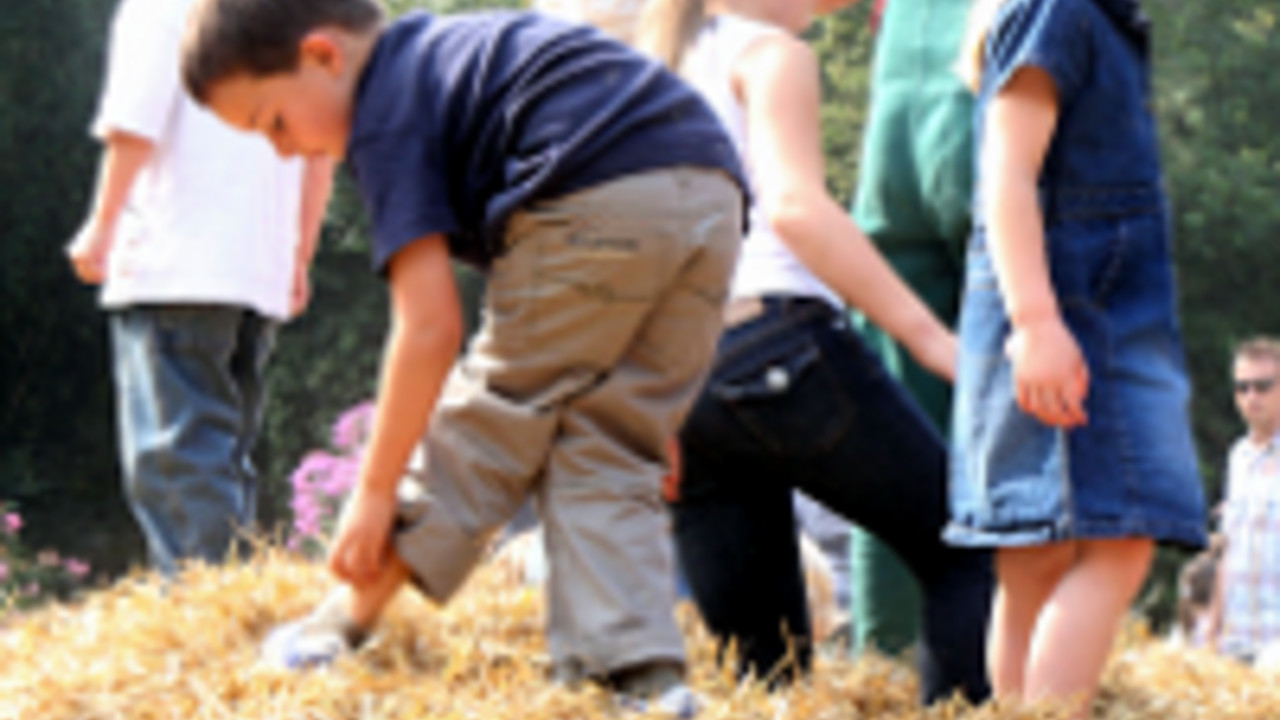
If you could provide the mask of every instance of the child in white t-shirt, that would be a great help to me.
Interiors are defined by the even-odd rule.
[[[307,272],[330,188],[330,161],[283,161],[266,141],[225,127],[188,97],[179,84],[179,46],[188,0],[123,0],[112,24],[108,71],[92,133],[105,144],[92,209],[67,251],[76,274],[84,282],[103,285],[102,302],[109,315],[117,393],[119,442],[126,497],[145,535],[152,564],[169,573],[184,559],[222,560],[255,515],[255,473],[249,458],[260,423],[264,369],[279,322],[302,310],[310,296]]]

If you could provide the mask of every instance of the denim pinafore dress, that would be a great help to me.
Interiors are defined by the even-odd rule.
[[[966,274],[958,332],[961,349],[954,407],[950,500],[951,520],[943,536],[952,544],[968,546],[1022,546],[1077,539],[1144,537],[1197,548],[1205,542],[1205,508],[1189,418],[1189,384],[1178,322],[1168,210],[1162,184],[1149,75],[1148,24],[1135,0],[1008,0],[988,32],[983,80],[977,97],[975,126],[980,154],[986,106],[1019,68],[1033,66],[1048,72],[1057,87],[1059,120],[1042,168],[1040,191],[1051,277],[1064,319],[1083,351],[1092,377],[1085,405],[1089,424],[1069,431],[1044,425],[1017,407],[1011,365],[1003,350],[1012,328],[996,280],[980,200],[966,259]],[[979,170],[975,189],[979,199],[985,187]]]

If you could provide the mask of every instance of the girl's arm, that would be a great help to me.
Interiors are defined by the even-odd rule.
[[[757,41],[738,59],[733,72],[734,89],[747,113],[747,157],[764,216],[783,241],[820,280],[909,349],[923,367],[949,380],[954,376],[956,350],[954,337],[896,274],[846,212],[827,193],[820,133],[819,65],[812,51],[801,40],[780,33]]]
[[[388,540],[396,505],[396,489],[412,452],[425,433],[441,389],[463,340],[461,311],[444,236],[431,235],[405,246],[390,260],[389,273],[392,319],[387,343],[384,350],[372,430],[353,495],[343,512],[329,556],[330,569],[341,579],[356,585],[368,584],[379,576],[389,547]]]
[[[1049,274],[1043,216],[1039,207],[1038,178],[1059,115],[1053,79],[1040,68],[1026,67],[1018,71],[990,103],[983,142],[980,173],[987,180],[982,207],[988,220],[991,252],[999,285],[1013,329],[1005,349],[1012,360],[1019,407],[1043,423],[1072,428],[1088,421],[1083,407],[1089,384],[1088,370],[1077,343],[1064,324]]]

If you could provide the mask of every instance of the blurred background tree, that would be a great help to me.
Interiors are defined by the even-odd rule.
[[[105,325],[92,290],[77,285],[60,252],[85,210],[98,150],[85,133],[100,86],[106,28],[116,0],[19,0],[0,17],[0,286],[0,334],[8,343],[0,358],[0,499],[15,501],[28,520],[28,537],[115,573],[142,561],[141,544],[120,500]],[[1273,0],[1219,0],[1211,4],[1146,0],[1156,24],[1157,94],[1177,236],[1184,328],[1196,390],[1193,418],[1211,501],[1218,499],[1227,445],[1241,432],[1227,383],[1230,347],[1246,334],[1280,332],[1280,129],[1274,108],[1280,107],[1280,44],[1275,41],[1278,9]],[[387,312],[382,282],[369,271],[367,230],[359,202],[344,179],[335,195],[314,270],[314,301],[306,315],[285,327],[271,367],[271,396],[259,458],[264,474],[263,514],[268,527],[287,520],[287,475],[308,449],[325,445],[329,426],[342,410],[372,395]],[[864,2],[817,24],[809,34],[823,63],[824,124],[829,184],[838,200],[849,199],[856,177],[873,39]],[[1160,618],[1170,604],[1177,554],[1165,553],[1145,601],[1147,611]],[[419,7],[442,13],[520,4],[487,0],[387,0],[393,14]],[[473,305],[481,281],[472,273],[460,271],[461,286]]]
[[[94,303],[94,292],[76,283],[61,251],[85,213],[96,170],[96,149],[86,136],[100,81],[107,21],[115,3],[111,0],[26,0],[7,4],[0,16],[0,332],[6,344],[0,355],[0,500],[12,500],[28,519],[27,538],[39,544],[56,544],[84,557],[87,545],[110,546],[110,554],[132,559],[142,550],[118,492],[112,405],[105,325]]]

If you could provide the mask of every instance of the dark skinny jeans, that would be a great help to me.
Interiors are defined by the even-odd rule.
[[[763,315],[727,331],[721,340],[713,370],[681,433],[684,469],[679,498],[673,505],[677,549],[696,603],[722,649],[736,642],[738,672],[784,683],[811,667],[811,634],[791,496],[796,487],[881,539],[901,557],[920,583],[924,599],[918,655],[923,702],[949,697],[957,690],[975,703],[990,695],[985,669],[985,632],[994,587],[988,552],[944,546],[940,535],[947,518],[945,447],[934,427],[851,328],[847,318],[818,299],[770,297]]]

